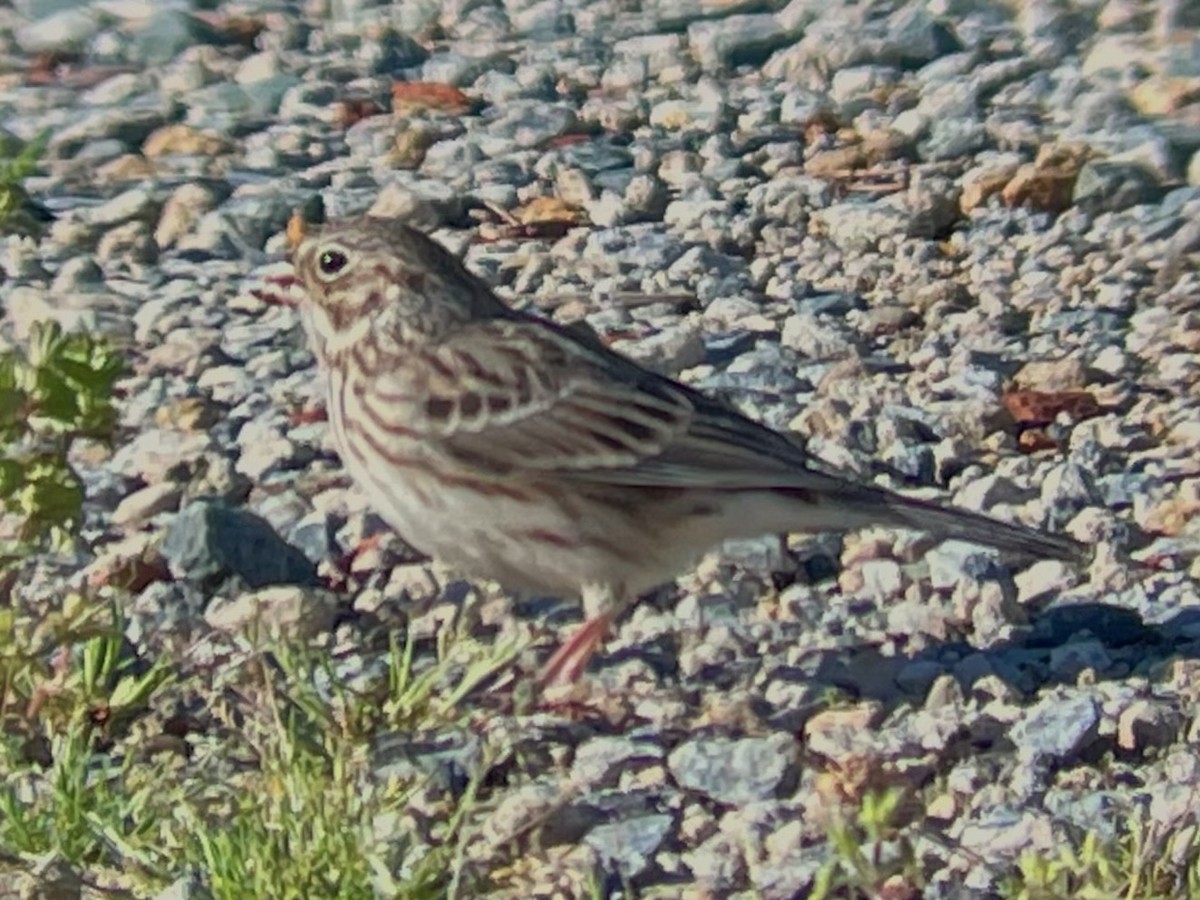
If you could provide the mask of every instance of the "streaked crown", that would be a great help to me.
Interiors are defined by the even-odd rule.
[[[435,339],[475,317],[507,314],[507,308],[446,249],[423,234],[398,221],[362,215],[306,229],[293,253],[293,267],[306,295],[300,309],[317,352],[333,353],[370,335],[384,333],[399,344]]]

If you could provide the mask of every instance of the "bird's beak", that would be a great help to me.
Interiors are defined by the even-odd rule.
[[[306,219],[302,211],[296,210],[287,222],[286,233],[290,252],[294,252],[307,233],[313,231],[313,224]]]
[[[260,287],[250,293],[268,304],[286,306],[294,308],[298,306],[303,296],[303,290],[290,265],[281,262],[277,270],[268,272],[263,278]],[[296,210],[288,221],[286,231],[289,257],[293,257],[299,245],[306,235],[314,230],[314,223],[307,221],[302,210]]]

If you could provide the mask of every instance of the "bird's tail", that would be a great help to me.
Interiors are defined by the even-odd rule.
[[[1003,521],[975,512],[941,506],[935,503],[896,494],[869,486],[856,486],[829,499],[838,504],[839,512],[858,526],[886,524],[925,532],[942,539],[950,539],[989,546],[1002,551],[1034,559],[1053,558],[1083,567],[1092,559],[1092,548],[1067,536],[1046,533],[1032,528]]]

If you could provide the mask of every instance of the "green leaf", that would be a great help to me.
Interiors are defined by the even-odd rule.
[[[29,348],[27,358],[28,364],[35,368],[40,368],[50,363],[58,353],[62,344],[63,336],[62,326],[56,321],[50,320],[35,323],[31,329],[29,337]]]
[[[77,421],[80,412],[77,388],[55,371],[47,367],[39,371],[35,398],[38,414],[52,420],[65,431]]]
[[[111,442],[119,416],[112,397],[115,384],[128,370],[122,353],[102,339],[83,333],[65,333],[56,321],[36,323],[23,350],[0,351],[0,441],[11,449],[0,460],[0,504],[21,519],[17,531],[19,541],[9,558],[0,559],[0,569],[34,548],[67,543],[81,520],[84,487],[67,459],[73,442],[80,437]]]
[[[80,517],[83,498],[82,486],[74,472],[62,465],[50,464],[43,462],[32,467],[26,474],[26,483],[18,496],[19,507],[26,517],[21,536],[26,540],[41,539],[49,535],[53,529],[75,524]]]
[[[25,484],[25,467],[15,460],[9,459],[0,459],[0,497],[10,497]]]

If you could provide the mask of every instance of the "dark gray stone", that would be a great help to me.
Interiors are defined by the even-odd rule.
[[[285,542],[264,519],[247,511],[230,507],[220,502],[201,500],[191,504],[179,513],[168,527],[161,549],[174,577],[206,583],[218,583],[236,576],[253,588],[277,584],[320,585],[315,566],[301,551]]]

